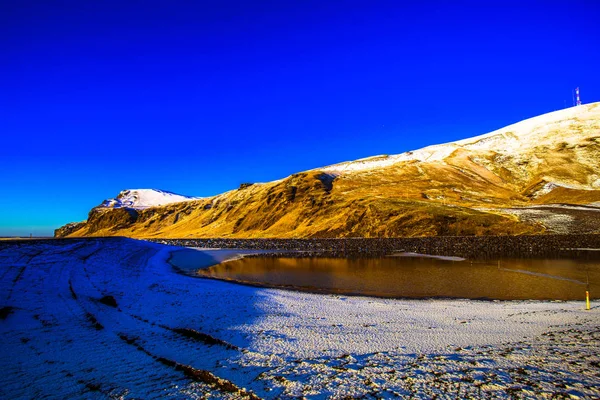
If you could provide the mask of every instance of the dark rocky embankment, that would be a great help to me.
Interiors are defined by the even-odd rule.
[[[256,256],[281,256],[281,255],[298,257],[315,256],[338,257],[372,257],[383,256],[399,252],[411,252],[434,255],[455,256],[476,259],[512,257],[546,257],[569,258],[587,258],[596,259],[600,258],[600,234],[589,234],[577,235],[567,234],[562,235],[496,236],[449,236],[405,238],[299,239],[232,239],[226,238],[204,239],[147,239],[147,241],[169,245],[188,247],[269,250],[278,251],[271,254],[261,254]],[[108,243],[125,239],[120,237],[25,239],[20,240],[0,241],[0,247],[28,245],[41,242],[54,245],[93,241],[104,241]]]
[[[456,256],[474,259],[508,257],[558,257],[562,258],[581,257],[600,258],[600,252],[588,249],[600,249],[600,235],[590,235],[541,235],[519,236],[450,236],[407,238],[380,238],[324,239],[149,239],[154,242],[187,247],[255,249],[285,251],[287,256],[303,257],[309,256],[350,257],[362,257],[383,256],[397,252],[413,252],[433,255]],[[281,253],[273,253],[274,256],[281,256]]]

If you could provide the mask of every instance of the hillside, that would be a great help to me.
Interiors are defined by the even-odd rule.
[[[281,237],[379,237],[457,235],[487,235],[556,233],[600,233],[600,102],[541,115],[481,136],[390,156],[377,156],[302,172],[274,182],[249,185],[212,197],[200,199],[177,197],[177,202],[153,206],[122,201],[110,200],[91,210],[87,221],[66,225],[55,232],[56,236],[198,237]]]

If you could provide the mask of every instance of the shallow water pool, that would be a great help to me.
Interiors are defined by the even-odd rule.
[[[584,300],[588,279],[591,298],[596,298],[600,290],[600,262],[595,260],[535,259],[509,259],[481,261],[437,258],[406,255],[401,257],[345,259],[341,258],[298,258],[248,257],[227,262],[195,271],[198,276],[213,278],[260,286],[285,288],[317,292],[366,295],[382,297],[413,298],[445,297],[454,298],[512,300],[532,299],[537,300]]]

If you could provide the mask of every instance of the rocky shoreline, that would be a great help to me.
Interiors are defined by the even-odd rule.
[[[350,238],[328,239],[235,239],[227,238],[167,239],[156,238],[142,239],[150,242],[185,247],[269,250],[274,251],[255,255],[262,257],[269,256],[280,257],[283,253],[287,257],[373,257],[384,256],[399,252],[412,252],[432,255],[461,257],[475,259],[514,257],[524,258],[541,257],[600,259],[600,234],[563,234],[557,235],[489,236],[451,236],[396,238]],[[0,248],[41,243],[53,245],[83,241],[108,240],[120,240],[120,237],[18,239],[0,242]]]
[[[167,239],[146,239],[152,242],[187,247],[257,249],[262,250],[276,250],[277,252],[260,254],[255,256],[281,256],[283,251],[286,257],[311,257],[315,256],[338,257],[369,257],[384,256],[398,252],[411,252],[434,255],[482,259],[504,257],[600,258],[600,235],[593,234],[575,235],[563,235],[501,236],[450,236],[403,238],[358,238],[336,239]]]

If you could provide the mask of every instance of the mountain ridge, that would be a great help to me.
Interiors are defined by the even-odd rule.
[[[454,235],[532,234],[557,232],[543,218],[530,217],[536,213],[558,215],[570,226],[585,225],[590,233],[600,233],[600,222],[595,225],[597,207],[593,204],[585,216],[575,208],[546,207],[541,211],[534,208],[558,203],[571,204],[590,204],[600,201],[600,103],[593,103],[537,116],[482,135],[390,156],[376,156],[305,171],[272,182],[241,185],[239,189],[206,198],[186,198],[180,202],[150,207],[95,207],[86,222],[68,225],[57,230],[56,236],[101,236],[118,235],[137,237],[372,237]]]

